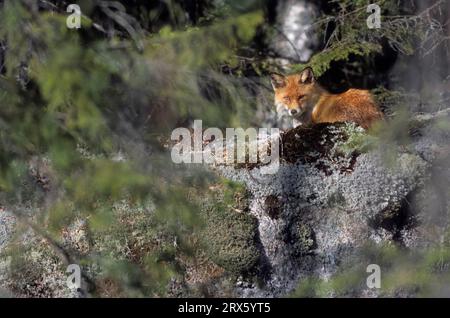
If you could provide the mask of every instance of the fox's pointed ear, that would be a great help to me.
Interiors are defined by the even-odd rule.
[[[307,84],[314,83],[315,81],[315,77],[313,71],[311,67],[306,67],[300,74],[300,83],[303,84]]]
[[[284,75],[273,73],[271,75],[270,73],[271,82],[273,89],[278,89],[283,87],[286,86],[286,80]]]

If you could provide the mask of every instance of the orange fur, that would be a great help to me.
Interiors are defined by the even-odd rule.
[[[274,74],[271,76],[275,94],[275,103],[277,110],[284,109],[288,110],[298,125],[310,125],[318,123],[327,123],[351,121],[356,123],[365,129],[370,128],[373,123],[382,119],[384,116],[368,90],[352,89],[340,94],[332,94],[327,91],[316,82],[313,74],[312,69],[308,68],[299,74],[285,76]]]

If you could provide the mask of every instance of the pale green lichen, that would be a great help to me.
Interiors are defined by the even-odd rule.
[[[342,152],[347,155],[357,152],[358,153],[365,153],[371,150],[375,145],[378,140],[376,136],[368,134],[364,129],[358,126],[353,123],[346,123],[341,129],[345,137],[346,137],[344,142],[340,142],[336,144],[336,149]]]

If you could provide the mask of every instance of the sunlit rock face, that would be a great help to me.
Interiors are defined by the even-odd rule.
[[[318,40],[312,29],[312,26],[318,14],[318,9],[313,1],[295,0],[286,0],[280,1],[277,8],[276,27],[275,34],[271,44],[272,49],[283,58],[298,62],[303,62],[308,61],[314,52],[318,45]]]
[[[421,138],[413,143],[415,149],[406,150],[400,148],[394,151],[395,160],[390,163],[383,152],[383,146],[373,148],[369,151],[345,151],[345,145],[360,137],[363,130],[352,125],[325,125],[309,129],[299,127],[282,134],[280,138],[281,151],[279,170],[272,174],[263,174],[260,167],[219,167],[219,173],[226,178],[243,183],[251,194],[249,213],[258,220],[258,236],[260,240],[262,284],[240,282],[236,291],[241,297],[277,297],[287,295],[301,285],[302,279],[316,277],[326,280],[335,275],[342,265],[356,259],[364,269],[369,263],[360,262],[359,257],[367,245],[378,246],[394,244],[409,248],[422,248],[439,241],[430,237],[428,233],[437,233],[445,227],[426,221],[427,209],[411,202],[422,202],[426,183],[430,180],[430,169],[434,151],[443,140]],[[353,296],[367,296],[362,290]],[[426,148],[421,142],[426,139]]]

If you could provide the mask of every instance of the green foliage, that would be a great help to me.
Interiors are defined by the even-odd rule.
[[[297,289],[292,293],[290,297],[352,297],[364,293],[387,297],[403,296],[412,293],[420,297],[436,297],[448,283],[450,278],[446,269],[450,262],[447,248],[432,248],[428,250],[420,250],[409,252],[393,245],[376,246],[371,244],[361,248],[361,256],[342,265],[338,271],[330,278],[324,279],[317,277],[308,277],[300,282]],[[381,290],[370,290],[365,283],[369,273],[365,272],[368,264],[378,264],[382,270],[381,275]]]
[[[338,151],[342,151],[345,155],[349,155],[353,153],[365,153],[374,148],[379,142],[377,134],[367,134],[367,132],[352,123],[345,123],[347,124],[343,127],[343,131],[346,138],[345,142],[338,144]],[[376,128],[373,129],[376,130]]]
[[[152,59],[162,59],[165,63],[172,64],[174,67],[178,65],[189,68],[197,68],[230,59],[231,50],[237,50],[238,44],[252,39],[255,34],[255,29],[262,21],[262,12],[253,12],[227,19],[220,23],[207,28],[191,28],[186,31],[173,31],[169,28],[162,29],[157,37],[152,38],[145,50],[145,54]],[[220,37],[221,41],[216,40]]]
[[[98,280],[107,279],[114,282],[121,287],[123,295],[145,296],[154,292],[163,295],[167,292],[166,286],[172,278],[183,273],[183,267],[176,257],[187,252],[183,245],[177,246],[173,244],[177,239],[176,235],[168,229],[164,223],[159,222],[155,216],[155,205],[133,205],[125,200],[115,203],[108,212],[107,207],[103,206],[104,211],[103,215],[97,215],[95,219],[89,220],[90,228],[98,229],[91,239],[93,243],[93,250],[101,253],[102,257],[100,261],[101,271]],[[89,264],[95,268],[96,263]]]
[[[320,76],[332,67],[333,62],[347,61],[351,58],[359,58],[359,61],[370,64],[375,55],[382,53],[383,46],[387,44],[396,51],[406,55],[412,55],[420,50],[418,43],[424,43],[437,34],[429,31],[429,17],[426,12],[416,15],[412,15],[410,6],[391,0],[382,0],[375,2],[381,9],[381,28],[370,29],[367,25],[367,20],[369,16],[367,12],[368,1],[356,1],[346,0],[342,1],[335,1],[331,14],[321,15],[315,23],[316,32],[327,39],[322,51],[316,54],[305,64],[296,64],[291,67],[293,72],[301,70],[307,66],[312,67],[316,75]],[[330,25],[333,25],[332,32],[327,34],[330,29]]]
[[[298,72],[302,70],[307,66],[312,67],[315,75],[320,76],[326,71],[330,68],[332,63],[338,61],[348,61],[351,55],[356,56],[367,56],[371,54],[381,52],[381,46],[376,43],[367,42],[359,43],[347,42],[349,43],[340,42],[314,55],[308,63],[304,64],[295,64],[292,69],[293,72]]]
[[[14,248],[8,250],[7,255],[16,255],[17,264],[26,263],[36,247],[22,239],[32,225],[34,237],[46,236],[47,242],[33,241],[51,250],[56,246],[62,246],[66,253],[90,273],[93,284],[88,292],[98,296],[162,296],[167,294],[169,282],[184,275],[184,265],[180,260],[194,258],[192,236],[200,231],[199,207],[189,196],[190,189],[206,186],[202,178],[190,178],[190,172],[171,163],[170,154],[161,146],[161,138],[181,123],[186,123],[195,118],[202,118],[205,124],[224,127],[245,118],[232,115],[233,108],[244,106],[244,90],[218,71],[222,62],[238,63],[234,57],[239,47],[252,40],[263,17],[259,3],[244,7],[230,3],[214,4],[201,1],[193,8],[181,1],[164,2],[160,7],[142,3],[140,12],[125,4],[123,18],[131,24],[129,29],[101,6],[82,4],[82,29],[72,30],[66,27],[66,10],[57,2],[41,9],[27,1],[5,1],[0,7],[0,40],[8,45],[2,54],[4,71],[0,76],[0,204],[15,214],[23,224],[17,231]],[[233,229],[239,243],[248,255],[237,255],[237,266],[243,268],[253,266],[255,249],[249,246],[254,222],[242,214],[242,224]],[[81,220],[84,224],[85,247],[81,250],[65,243],[79,232],[72,227]],[[204,95],[205,76],[216,79],[221,94],[216,99]],[[34,174],[29,167],[33,158],[46,158],[45,168]],[[31,277],[42,277],[42,267],[31,267],[29,271],[23,271],[22,282]],[[218,216],[229,223],[233,220],[228,212],[219,211]],[[64,277],[64,263],[60,260],[54,269]],[[167,13],[168,21],[158,17]]]

